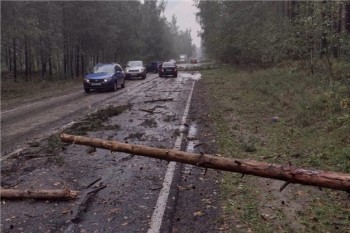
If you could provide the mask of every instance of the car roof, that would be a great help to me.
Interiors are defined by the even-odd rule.
[[[116,63],[98,63],[94,66],[98,66],[111,65],[119,65],[120,67],[120,64]]]
[[[170,65],[174,65],[175,66],[174,62],[164,62],[161,64]]]

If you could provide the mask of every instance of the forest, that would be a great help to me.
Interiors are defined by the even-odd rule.
[[[289,61],[301,61],[312,73],[320,60],[324,61],[330,72],[334,76],[333,62],[350,62],[350,1],[239,1],[197,1],[196,3],[199,10],[197,17],[203,29],[201,35],[202,41],[208,55],[222,62],[244,65],[254,64],[259,65],[269,65]]]
[[[175,15],[169,23],[163,15],[166,5],[165,1],[146,1],[142,3],[138,1],[42,1],[38,2],[26,1],[1,1],[1,47],[2,59],[1,72],[16,82],[20,78],[26,81],[30,81],[32,77],[44,78],[53,76],[58,77],[78,77],[83,75],[95,64],[101,62],[117,62],[124,65],[128,59],[138,59],[148,62],[154,60],[164,60],[178,57],[178,54],[185,53],[191,55],[195,48],[193,44],[189,28],[184,31],[178,29]]]

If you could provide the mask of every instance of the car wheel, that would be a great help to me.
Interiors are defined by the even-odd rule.
[[[175,74],[174,76],[176,79],[177,75],[177,74]]]
[[[146,73],[142,78],[142,79],[146,79]]]
[[[121,88],[125,88],[125,78],[122,84],[121,83]]]
[[[114,84],[112,88],[112,91],[116,91],[117,89],[117,82],[114,82]]]
[[[85,93],[90,93],[90,89],[88,88],[84,88]]]

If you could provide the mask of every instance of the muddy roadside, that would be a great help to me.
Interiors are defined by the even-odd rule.
[[[186,164],[182,164],[181,173],[178,178],[176,205],[172,219],[172,232],[204,232],[229,232],[229,229],[225,227],[223,219],[221,188],[222,176],[223,172],[211,169],[206,169]],[[208,86],[201,80],[196,82],[191,105],[189,125],[189,131],[186,140],[187,141],[185,150],[189,152],[200,153],[217,154],[218,149],[217,142],[216,131],[213,120],[210,116],[208,105],[210,99]]]

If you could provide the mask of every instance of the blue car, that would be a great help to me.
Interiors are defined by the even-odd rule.
[[[112,64],[99,64],[95,65],[91,73],[89,73],[85,76],[84,81],[84,89],[86,93],[90,93],[91,89],[98,90],[111,90],[116,91],[119,85],[122,88],[126,87],[125,86],[125,74],[122,68],[119,64],[114,63]]]

